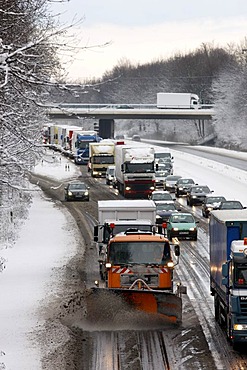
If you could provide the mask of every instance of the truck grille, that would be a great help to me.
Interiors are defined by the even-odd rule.
[[[243,296],[241,296],[240,299],[240,304],[241,314],[247,316],[247,297]]]
[[[158,287],[159,282],[159,278],[158,274],[146,274],[142,275],[136,274],[121,274],[120,278],[121,284],[123,287],[129,286],[134,283],[135,280],[140,279],[144,280],[150,287]]]

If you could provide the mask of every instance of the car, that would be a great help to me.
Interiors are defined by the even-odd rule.
[[[158,160],[160,162],[166,162],[164,161],[172,162],[174,158],[173,157],[170,151],[168,150],[163,150],[157,149],[155,152],[154,157],[155,155],[155,160]]]
[[[118,135],[116,135],[115,140],[124,140],[125,138],[125,136],[120,134]]]
[[[115,176],[115,166],[111,165],[107,167],[106,172],[106,184],[108,185],[112,184]]]
[[[206,185],[193,185],[189,190],[187,193],[187,205],[191,206],[196,205],[201,205],[205,199],[206,197],[206,195],[211,194],[213,191]]]
[[[198,221],[196,221],[194,217],[191,213],[187,212],[182,213],[178,212],[179,213],[172,213],[167,222],[167,236],[170,241],[174,238],[187,239],[197,240],[197,225]]]
[[[174,201],[173,197],[172,196],[168,191],[160,190],[154,190],[151,194],[150,199],[154,201],[155,203],[159,201]]]
[[[209,194],[211,195],[207,195],[205,199],[202,204],[202,216],[206,218],[208,218],[212,210],[220,209],[219,208],[221,202],[226,200],[224,196],[219,196],[213,195]]]
[[[178,197],[185,195],[187,195],[187,193],[191,186],[196,184],[192,178],[179,178],[175,185],[175,196]]]
[[[73,181],[69,183],[64,187],[65,195],[65,200],[68,201],[73,201],[71,200],[77,201],[75,200],[82,201],[89,201],[89,188],[84,182],[78,181]]]
[[[155,172],[155,186],[156,188],[160,188],[164,189],[164,182],[167,176],[168,175],[170,174],[169,170],[164,167],[164,168],[161,166],[158,167],[160,168],[156,171]]]
[[[226,200],[221,202],[218,208],[219,210],[230,209],[244,209],[247,207],[244,207],[240,201],[234,200]]]
[[[117,109],[134,109],[134,107],[130,105],[124,104],[116,106]]]
[[[159,201],[157,202],[156,203],[156,224],[159,225],[163,223],[163,222],[167,222],[172,213],[176,213],[181,209],[177,209],[175,204],[174,201]]]
[[[156,167],[156,171],[165,171],[167,174],[168,175],[166,176],[174,174],[173,173],[173,166],[171,162],[162,162],[158,161],[160,162],[156,162],[155,169]]]
[[[166,178],[166,179],[164,183],[164,190],[170,191],[171,192],[175,192],[175,185],[180,178],[182,178],[182,176],[174,175],[168,175]]]
[[[132,138],[133,141],[141,141],[141,139],[139,135],[133,135]]]

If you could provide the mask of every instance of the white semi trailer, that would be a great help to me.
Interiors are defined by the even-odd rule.
[[[176,109],[197,109],[201,108],[200,101],[198,95],[191,93],[167,93],[159,92],[161,93],[157,93],[157,108]]]

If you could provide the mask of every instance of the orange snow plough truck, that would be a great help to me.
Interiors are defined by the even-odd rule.
[[[119,295],[131,306],[149,313],[160,314],[172,323],[180,323],[182,320],[182,304],[181,293],[186,293],[186,288],[178,284],[176,293],[173,292],[173,275],[174,263],[172,259],[171,247],[169,241],[163,235],[131,229],[111,237],[106,249],[104,262],[105,266],[104,274],[107,289]],[[174,246],[174,253],[178,262],[178,257],[180,253],[178,244]]]

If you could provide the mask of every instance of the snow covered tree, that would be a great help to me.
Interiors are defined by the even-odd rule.
[[[25,212],[21,206],[22,200],[26,196],[28,187],[28,171],[34,166],[36,159],[40,157],[42,150],[42,137],[41,132],[45,119],[44,98],[47,94],[47,89],[51,83],[51,77],[56,75],[59,69],[59,63],[56,56],[56,37],[64,31],[57,30],[51,18],[46,12],[48,0],[0,0],[0,132],[0,218],[8,223],[14,223],[19,213]],[[6,228],[2,222],[1,239],[6,240]]]

